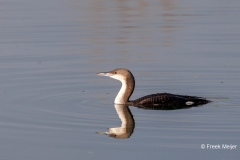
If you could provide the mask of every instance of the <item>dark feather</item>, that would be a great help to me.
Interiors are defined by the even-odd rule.
[[[156,93],[158,94],[154,94],[148,95],[143,97],[129,102],[129,105],[137,106],[138,107],[148,109],[160,109],[164,110],[173,109],[188,108],[194,106],[201,105],[211,102],[203,98],[194,96],[178,95],[167,93]],[[185,104],[188,102],[190,104]],[[192,105],[191,103],[192,101]]]

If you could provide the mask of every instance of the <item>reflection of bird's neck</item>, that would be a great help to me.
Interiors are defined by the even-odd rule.
[[[128,107],[129,106],[123,105],[118,105],[116,104],[114,105],[118,115],[122,123],[120,127],[109,128],[109,131],[107,132],[96,132],[99,134],[105,134],[109,136],[110,137],[121,139],[125,138],[129,138],[133,132],[134,130],[135,123],[132,115]]]
[[[135,81],[133,76],[131,73],[127,75],[123,75],[124,78],[120,80],[122,84],[121,88],[116,97],[114,103],[117,104],[127,104],[128,101],[134,90],[135,85]]]
[[[128,107],[129,106],[119,105],[115,105],[115,108],[119,117],[121,121],[122,122],[121,127],[127,128],[127,127],[135,125],[134,124],[134,122],[133,117]]]
[[[121,105],[115,105],[115,108],[119,117],[121,121],[122,122],[121,127],[109,128],[109,130],[108,135],[115,138],[129,138],[133,132],[135,123],[132,115],[128,107],[129,106]]]

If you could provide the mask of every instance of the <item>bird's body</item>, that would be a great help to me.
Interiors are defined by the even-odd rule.
[[[129,100],[129,99],[133,92],[134,91],[135,83],[134,77],[130,71],[126,69],[122,68],[118,68],[108,72],[104,72],[98,73],[96,74],[102,76],[107,76],[118,80],[122,82],[122,86],[115,99],[114,103],[116,104],[120,104],[131,105],[141,107],[148,106],[152,106],[156,108],[170,109],[173,107],[188,107],[200,105],[208,103],[209,101],[204,98],[194,96],[180,95],[173,94],[167,93],[160,93],[148,95],[135,100]]]

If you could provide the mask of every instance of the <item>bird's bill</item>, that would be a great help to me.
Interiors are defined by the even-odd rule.
[[[100,73],[96,73],[96,75],[101,76],[109,76],[107,77],[114,75],[108,72],[98,72]]]

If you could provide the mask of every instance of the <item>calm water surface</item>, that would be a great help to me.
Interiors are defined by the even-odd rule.
[[[37,1],[23,0],[1,0],[0,5],[0,106],[0,160],[44,160],[56,159],[60,160],[93,159],[154,159],[184,159],[188,158],[201,159],[237,159],[240,155],[240,102],[239,98],[240,92],[240,45],[240,1],[233,0],[227,1],[220,0],[206,1],[151,0],[127,1],[90,0],[86,1],[70,0]],[[135,76],[136,86],[132,99],[153,93],[162,92],[201,96],[214,101],[204,106],[187,109],[168,111],[161,111],[145,110],[132,107],[124,108],[114,106],[113,101],[120,87],[119,82],[109,78],[95,76],[96,72],[112,70],[119,67],[129,68]],[[118,139],[95,133],[101,131],[108,131],[108,128],[114,128],[124,134]],[[235,149],[201,149],[202,144],[218,145],[227,144],[237,145]]]

